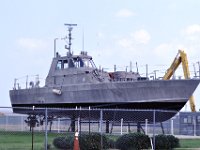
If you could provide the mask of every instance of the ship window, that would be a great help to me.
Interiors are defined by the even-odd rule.
[[[69,59],[69,68],[71,68],[75,67],[75,65],[73,59]]]
[[[74,66],[77,68],[81,67],[80,66],[79,61],[80,61],[78,57],[73,59],[74,63]]]
[[[63,67],[64,69],[68,68],[68,62],[69,61],[65,60],[63,62]]]
[[[87,67],[92,67],[92,65],[89,59],[82,59],[81,63],[80,61],[80,66]]]
[[[62,67],[62,60],[59,60],[57,63],[56,70],[60,70]]]
[[[84,61],[83,63],[82,59],[80,59],[80,67],[84,67]]]
[[[69,67],[78,67],[76,68],[83,67],[88,67],[93,68],[94,64],[93,66],[94,63],[90,60],[92,59],[84,58],[77,57],[77,58],[70,59],[68,63],[69,65]]]

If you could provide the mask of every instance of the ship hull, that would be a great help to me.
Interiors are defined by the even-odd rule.
[[[59,87],[51,87],[35,88],[15,90],[10,90],[10,95],[11,103],[13,107],[33,107],[31,106],[40,107],[75,108],[92,108],[122,109],[157,110],[167,110],[174,111],[158,120],[164,121],[170,118],[178,112],[186,103],[195,90],[199,83],[199,80],[154,80],[152,81],[123,82],[100,83],[96,84],[83,84],[67,86]],[[21,109],[17,108],[12,110],[17,113],[28,113],[28,109]],[[61,91],[61,94],[56,94],[52,91],[56,89]],[[148,116],[149,112],[144,111],[146,115]],[[152,121],[152,116],[148,118]],[[54,113],[60,113],[55,111]]]

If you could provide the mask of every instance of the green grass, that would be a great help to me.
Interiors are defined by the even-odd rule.
[[[32,146],[32,133],[30,132],[8,132],[0,131],[0,150],[31,150]],[[33,140],[34,146],[34,150],[43,150],[44,148],[45,137],[45,133],[43,132],[36,132],[35,131]],[[200,139],[180,139],[180,148],[176,149],[178,150],[182,150],[185,148],[200,148]],[[71,135],[68,133],[48,133],[48,144],[51,144],[51,150],[57,150],[53,145],[52,143],[54,138],[60,136],[64,136]],[[108,135],[108,138],[115,140],[120,136]]]
[[[200,148],[200,139],[180,139],[180,148]]]
[[[32,149],[32,133],[30,132],[5,132],[1,131],[0,134],[0,150],[10,150],[14,149],[18,150],[27,150]],[[33,136],[33,144],[34,150],[43,150],[44,148],[45,137],[45,133],[44,132],[42,133],[35,132]],[[52,150],[56,150],[52,143],[53,139],[58,136],[66,136],[66,134],[48,133],[48,144],[51,144],[51,148]]]

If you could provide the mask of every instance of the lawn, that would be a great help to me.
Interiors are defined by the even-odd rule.
[[[32,148],[32,133],[30,132],[8,132],[0,131],[0,150],[13,150],[11,149],[20,150],[31,150]],[[43,150],[44,148],[45,137],[45,133],[43,132],[35,132],[33,138],[33,146],[34,150]],[[176,150],[178,150],[186,148],[200,148],[200,139],[180,139],[180,148]],[[53,145],[52,143],[54,138],[60,136],[65,136],[70,134],[68,133],[48,133],[48,144],[52,145],[51,146],[51,150],[57,150]],[[107,136],[110,138],[116,140],[117,138],[117,136]]]
[[[2,132],[1,130],[0,135],[0,150],[13,150],[11,149],[27,150],[32,149],[32,133],[30,132]],[[45,137],[45,133],[43,132],[38,133],[40,132],[35,132],[33,135],[33,146],[34,150],[43,150],[44,148]],[[52,143],[53,139],[58,136],[64,136],[67,134],[63,135],[65,134],[49,133],[48,134],[48,144],[51,144],[51,149],[55,150],[55,149]]]
[[[180,148],[200,148],[200,139],[180,139]]]

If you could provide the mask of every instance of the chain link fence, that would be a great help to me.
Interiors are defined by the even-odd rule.
[[[155,143],[154,135],[161,134],[181,135],[185,135],[200,136],[200,113],[180,113],[176,114],[176,112],[163,110],[137,110],[115,109],[108,109],[76,108],[72,109],[58,108],[23,108],[17,107],[13,108],[9,107],[0,107],[0,149],[56,149],[53,143],[54,139],[58,137],[74,136],[75,132],[78,132],[80,136],[84,134],[99,133],[100,135],[104,135],[112,137],[113,139],[117,139],[121,135],[129,133],[138,132],[143,133],[152,137],[152,143]],[[167,117],[176,115],[170,119],[167,120]]]

